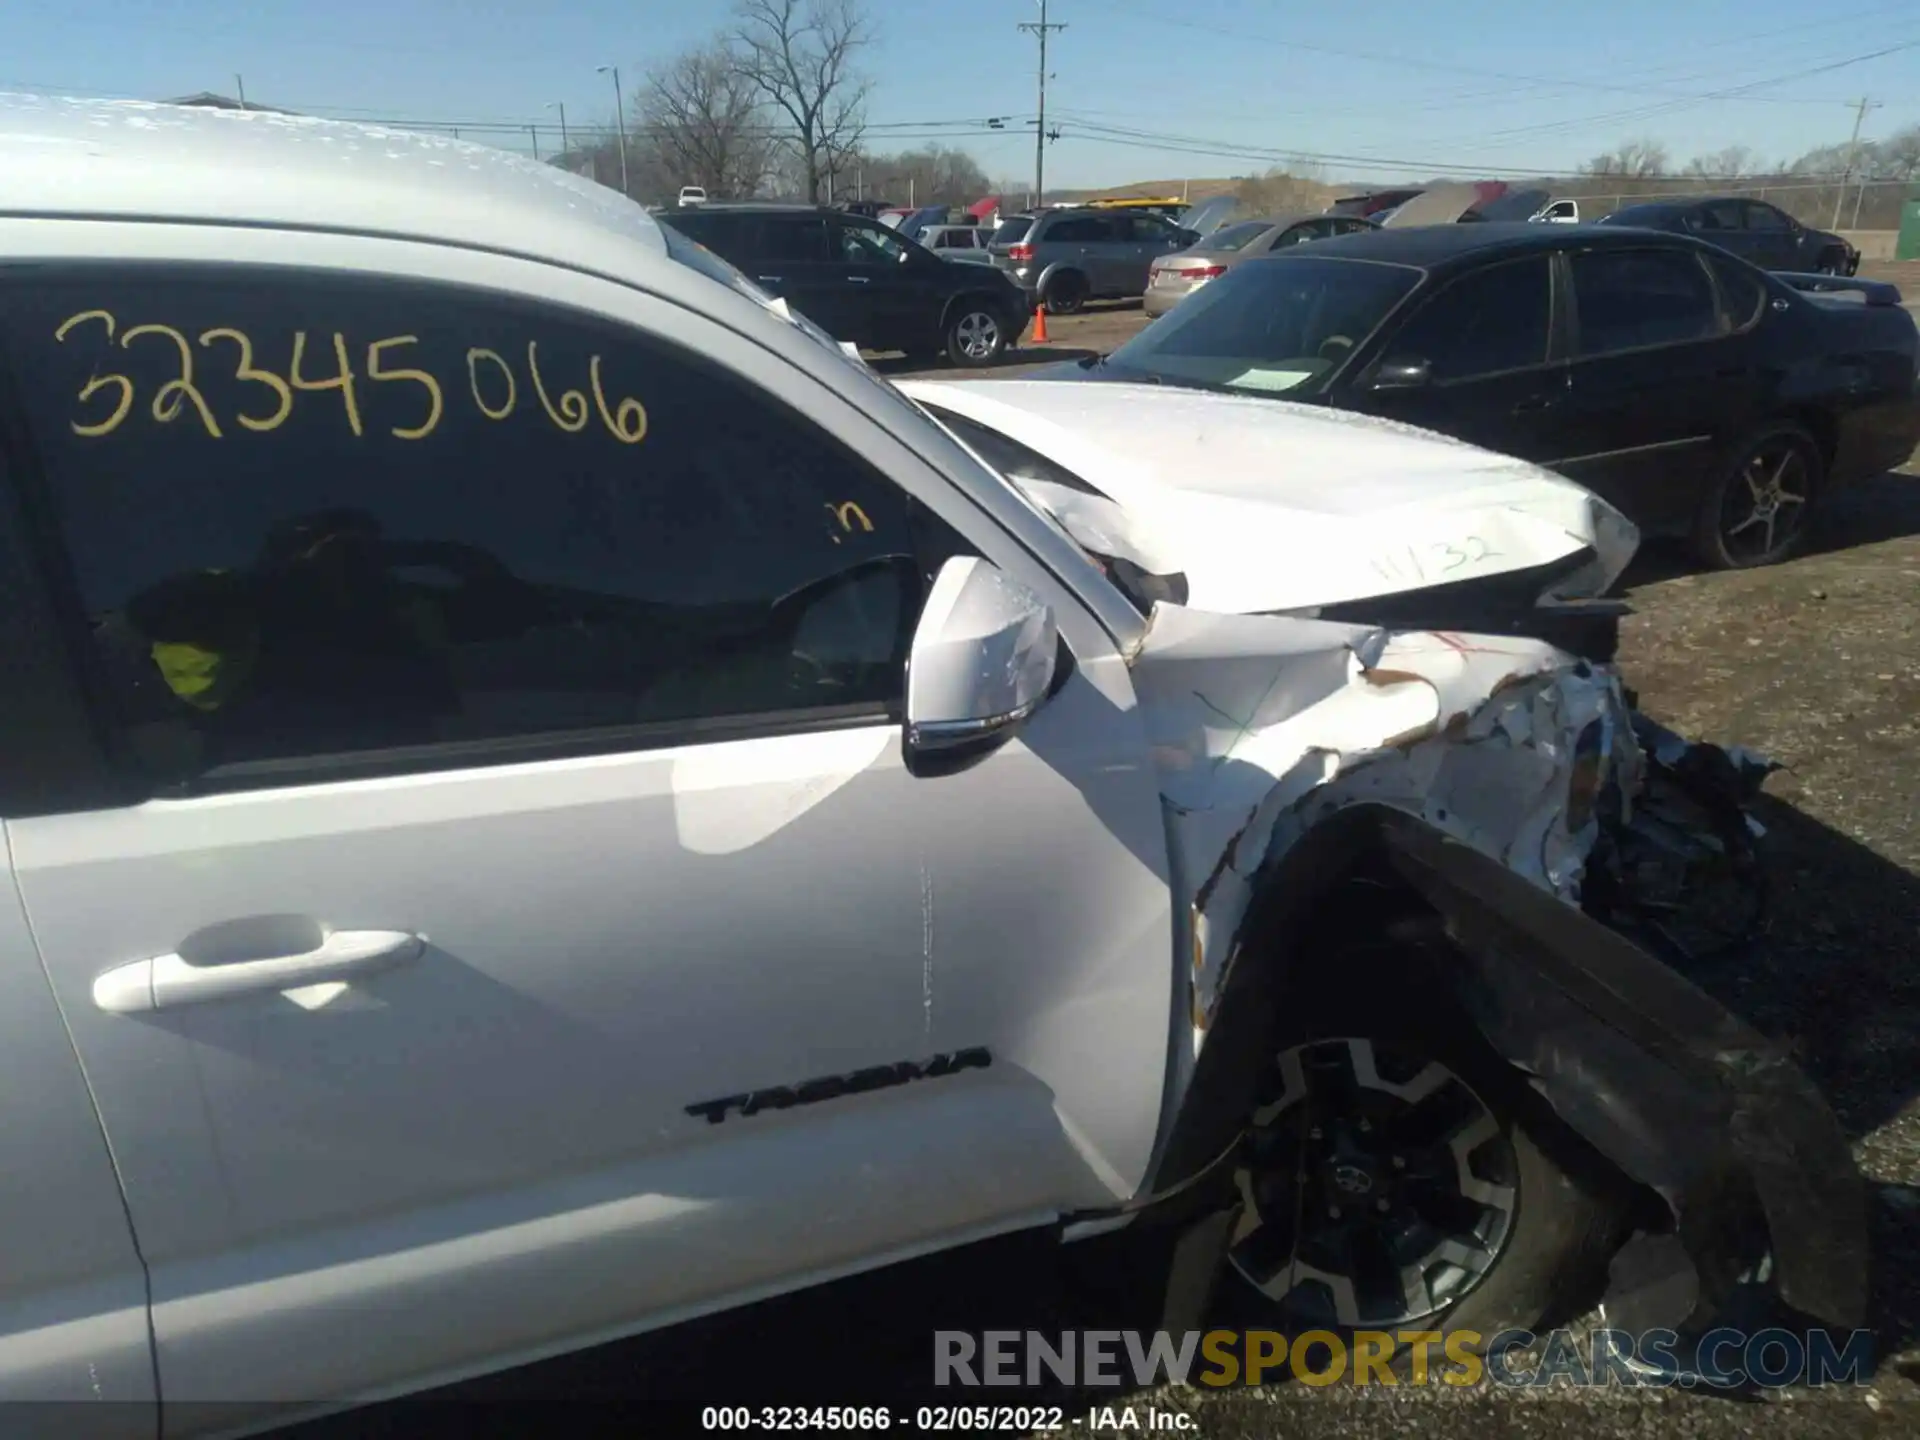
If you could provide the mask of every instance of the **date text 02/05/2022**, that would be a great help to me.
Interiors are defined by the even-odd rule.
[[[1128,1405],[1104,1405],[1071,1414],[1062,1406],[960,1406],[936,1405],[896,1414],[889,1407],[707,1406],[701,1413],[703,1431],[761,1432],[894,1431],[922,1434],[995,1433],[1022,1436],[1077,1431],[1183,1433],[1194,1429],[1197,1417],[1178,1410]]]

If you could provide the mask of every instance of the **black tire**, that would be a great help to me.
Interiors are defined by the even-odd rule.
[[[1079,313],[1084,307],[1090,295],[1090,287],[1084,275],[1074,271],[1062,271],[1051,276],[1044,287],[1041,298],[1049,313],[1055,315],[1071,315]]]
[[[1599,1298],[1609,1260],[1625,1233],[1625,1212],[1590,1153],[1486,1044],[1459,1007],[1436,995],[1431,972],[1371,954],[1348,957],[1369,976],[1356,992],[1313,1005],[1313,1019],[1281,1029],[1254,1114],[1297,1132],[1278,1146],[1294,1163],[1291,1181],[1254,1172],[1277,1158],[1257,1127],[1234,1177],[1244,1204],[1217,1293],[1237,1324],[1293,1334],[1322,1329],[1347,1338],[1362,1330],[1394,1335],[1396,1364],[1411,1364],[1411,1351],[1396,1339],[1400,1331],[1477,1332],[1481,1344],[1506,1328],[1534,1329],[1573,1318]],[[1360,1077],[1354,1044],[1364,1045],[1374,1076],[1411,1094],[1432,1087],[1412,1102],[1360,1084],[1317,1092],[1317,1082],[1345,1065],[1349,1080]],[[1318,1101],[1330,1092],[1376,1122],[1367,1136]],[[1335,1266],[1303,1273],[1299,1266],[1340,1255],[1354,1262],[1342,1296]],[[1284,1056],[1299,1056],[1304,1090],[1288,1083]],[[1307,1095],[1303,1111],[1284,1104],[1290,1091]]]
[[[1837,277],[1848,274],[1844,253],[1830,249],[1819,256],[1816,266],[1817,273]]]
[[[1753,568],[1780,562],[1793,554],[1804,540],[1809,513],[1825,478],[1825,459],[1819,443],[1803,426],[1783,420],[1763,426],[1740,445],[1704,495],[1694,526],[1693,547],[1702,562],[1715,569]]]
[[[975,298],[963,297],[951,306],[944,332],[943,346],[946,356],[953,365],[963,368],[983,368],[995,364],[1008,346],[1008,322],[1001,308]]]

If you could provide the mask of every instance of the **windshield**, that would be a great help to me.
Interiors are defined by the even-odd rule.
[[[1614,211],[1595,223],[1635,227],[1642,226],[1651,226],[1663,219],[1667,213],[1663,208],[1652,206],[1631,206]]]
[[[1230,225],[1213,233],[1208,239],[1204,248],[1210,251],[1234,252],[1242,249],[1273,227],[1268,221],[1249,221]]]
[[[1118,371],[1233,392],[1313,394],[1322,389],[1338,367],[1421,281],[1425,273],[1414,267],[1368,261],[1289,255],[1250,259],[1204,287],[1108,357],[1106,365]]]

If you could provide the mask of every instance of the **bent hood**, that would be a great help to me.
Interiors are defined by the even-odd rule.
[[[1070,474],[1048,480],[1043,466],[1007,475],[1087,550],[1163,575],[1184,575],[1193,609],[1245,614],[1309,609],[1536,569],[1591,551],[1593,560],[1554,589],[1554,599],[1604,595],[1638,548],[1638,531],[1622,514],[1583,488],[1539,467],[1398,422],[1300,403],[1135,384],[1010,380],[895,382],[909,398],[987,427]],[[1060,482],[1076,478],[1098,495]]]

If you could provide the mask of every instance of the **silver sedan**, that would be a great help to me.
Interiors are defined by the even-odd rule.
[[[1243,259],[1322,238],[1376,228],[1372,219],[1337,215],[1289,215],[1236,221],[1214,232],[1196,246],[1159,257],[1151,264],[1142,308],[1149,317],[1164,314],[1180,300]]]

